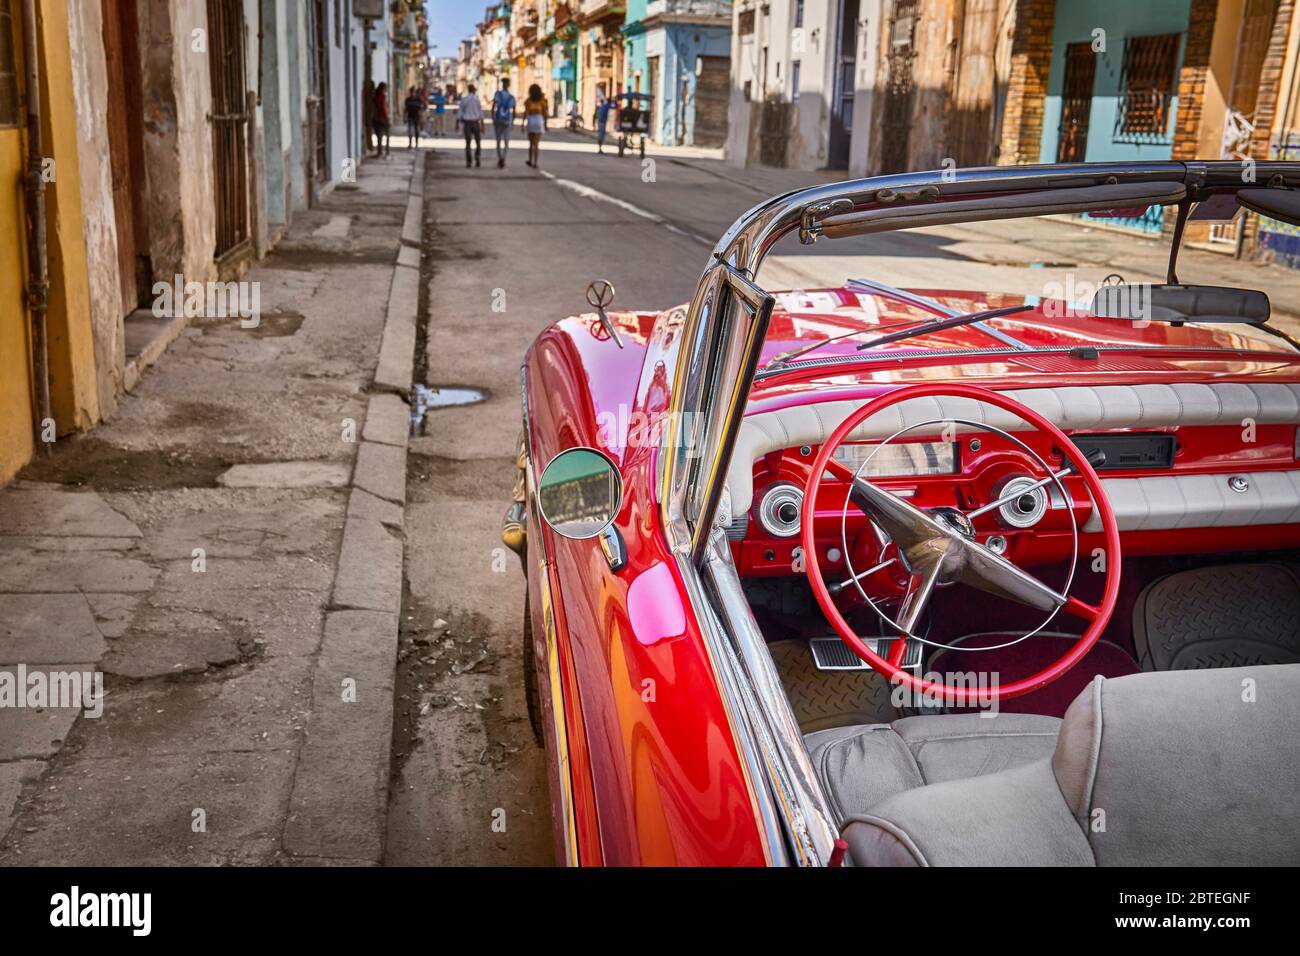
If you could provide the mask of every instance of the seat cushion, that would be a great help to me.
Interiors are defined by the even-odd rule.
[[[1098,678],[1068,709],[1052,764],[1066,806],[1088,838],[1099,865],[1198,866],[1202,865],[1293,866],[1300,862],[1300,714],[1300,664],[1143,673],[1110,681]]]
[[[889,797],[917,787],[993,773],[1051,756],[1055,747],[1060,719],[1035,715],[1003,714],[992,716],[967,714],[915,716],[886,723],[835,728],[816,732],[805,737],[815,771],[840,822],[865,813]]]
[[[1242,668],[1155,672],[1094,681],[1071,705],[1061,726],[1052,756],[997,772],[904,789],[847,818],[843,834],[858,865],[1219,865],[1274,866],[1300,863],[1300,704],[1300,664]],[[944,735],[955,716],[924,718],[943,722]]]
[[[997,773],[931,785],[898,794],[850,821],[843,831],[852,860],[860,866],[1090,866],[1095,864],[1086,836],[1064,807],[1049,758],[1042,758]]]

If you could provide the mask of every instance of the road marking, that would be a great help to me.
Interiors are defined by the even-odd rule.
[[[714,246],[714,241],[698,234],[681,228],[660,215],[576,181],[558,177],[544,169],[540,174],[559,186],[591,200],[611,204],[641,218],[646,219],[659,225],[672,232],[710,247]]]

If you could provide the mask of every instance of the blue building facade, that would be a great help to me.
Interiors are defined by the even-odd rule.
[[[1161,161],[1171,159],[1178,108],[1178,81],[1188,25],[1190,0],[1094,0],[1088,3],[1057,4],[1039,161],[1045,163],[1072,161],[1103,162]],[[1137,219],[1112,221],[1135,229],[1158,232],[1162,224],[1162,207],[1154,207]]]
[[[731,41],[731,0],[629,0],[623,31],[625,39],[625,65],[624,90],[650,93],[653,97],[651,137],[655,142],[670,145],[697,145],[697,93],[703,66],[729,60]]]

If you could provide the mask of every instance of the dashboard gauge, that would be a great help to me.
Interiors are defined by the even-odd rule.
[[[785,538],[797,536],[800,531],[800,516],[803,504],[803,490],[793,483],[782,482],[773,485],[764,492],[759,502],[758,513],[759,524],[772,536]]]

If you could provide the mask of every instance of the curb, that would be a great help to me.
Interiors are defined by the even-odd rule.
[[[144,371],[157,362],[170,346],[181,334],[188,325],[188,319],[183,315],[173,318],[148,342],[140,352],[126,361],[123,369],[122,384],[123,392],[128,393],[134,390],[141,380]]]
[[[283,844],[292,861],[307,863],[380,864],[385,846],[391,753],[393,705],[403,581],[406,455],[409,441],[409,411],[405,400],[412,383],[419,281],[418,254],[411,265],[410,243],[418,247],[422,226],[425,150],[415,156],[402,232],[403,245],[394,268],[377,368],[356,456],[331,605],[326,612],[320,652],[313,671],[312,710],[295,772]]]

